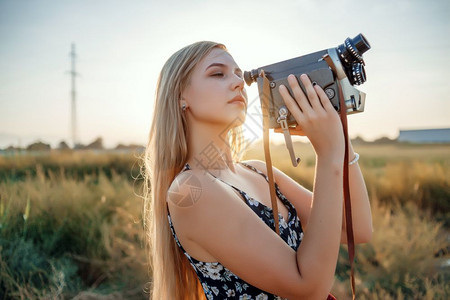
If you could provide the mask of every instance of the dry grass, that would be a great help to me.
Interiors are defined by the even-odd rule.
[[[143,244],[143,234],[141,221],[142,205],[140,181],[135,179],[139,168],[136,154],[116,154],[81,152],[53,152],[43,155],[25,155],[0,158],[0,298],[35,299],[61,299],[73,297],[144,299],[144,285],[149,281]],[[370,193],[375,232],[371,243],[357,247],[356,270],[358,299],[448,299],[450,295],[448,284],[450,270],[442,263],[448,261],[450,194],[450,147],[446,145],[356,145],[355,150],[361,154],[360,164]],[[273,164],[307,188],[312,188],[315,159],[314,151],[309,144],[295,144],[296,154],[302,158],[301,166],[293,168],[285,145],[271,146]],[[348,267],[345,246],[342,246],[333,293],[340,299],[349,299]],[[245,153],[245,159],[265,159],[262,145],[255,145]]]
[[[24,181],[4,182],[0,183],[0,243],[1,251],[0,262],[2,266],[0,284],[0,296],[24,299],[62,299],[84,290],[91,290],[101,293],[135,292],[128,298],[143,299],[143,286],[147,278],[146,260],[142,245],[141,199],[136,195],[138,189],[127,178],[119,175],[112,171],[110,179],[101,172],[97,175],[86,174],[81,181],[66,176],[62,170],[57,175],[50,170],[44,173],[42,165],[38,163],[35,167],[35,176],[28,176]]]

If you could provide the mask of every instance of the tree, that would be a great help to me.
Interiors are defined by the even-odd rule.
[[[61,150],[66,150],[70,149],[70,148],[65,141],[61,141],[58,146],[58,149]]]
[[[26,150],[29,151],[49,151],[51,148],[49,144],[46,144],[40,141],[36,141],[38,142],[33,143],[28,146],[27,146]]]
[[[86,146],[85,149],[104,149],[103,145],[103,141],[102,137],[98,137],[96,140]]]

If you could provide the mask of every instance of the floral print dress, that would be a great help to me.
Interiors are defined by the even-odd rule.
[[[266,292],[244,281],[234,274],[219,262],[204,262],[197,260],[189,255],[184,249],[177,238],[171,219],[169,211],[168,218],[170,227],[175,240],[177,244],[189,260],[191,265],[194,269],[202,285],[207,300],[216,299],[262,300],[277,299],[284,299],[280,297]],[[288,209],[288,220],[285,220],[281,214],[279,214],[279,222],[280,236],[295,252],[303,239],[303,232],[301,224],[294,207],[280,191],[276,182],[275,187],[277,196]],[[210,173],[210,174],[238,191],[248,205],[271,229],[275,231],[274,219],[272,209],[249,196],[243,191],[224,181]],[[239,163],[262,175],[268,182],[268,177],[263,173],[252,166],[242,162]],[[189,170],[190,166],[187,163],[182,171]]]

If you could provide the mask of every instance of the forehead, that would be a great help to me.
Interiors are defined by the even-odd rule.
[[[213,63],[221,63],[233,68],[238,67],[232,56],[226,51],[222,49],[218,48],[213,48],[199,63],[199,65],[202,69],[202,71],[208,66]]]

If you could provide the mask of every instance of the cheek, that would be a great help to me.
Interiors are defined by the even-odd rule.
[[[205,84],[200,85],[202,86],[197,86],[197,88],[193,88],[190,94],[191,98],[191,106],[195,106],[196,108],[203,109],[212,109],[220,107],[220,105],[224,105],[223,104],[220,98],[216,86]]]

